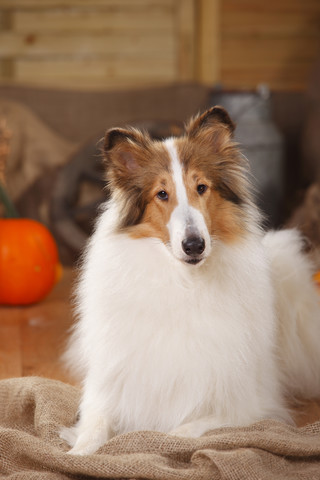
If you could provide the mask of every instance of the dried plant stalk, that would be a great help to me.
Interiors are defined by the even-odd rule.
[[[0,212],[0,216],[4,215],[8,217],[17,217],[18,215],[14,205],[8,195],[5,187],[6,183],[6,168],[10,150],[10,141],[12,136],[12,132],[10,130],[7,126],[7,122],[5,118],[0,118],[0,206],[2,207]],[[2,211],[4,207],[4,212]]]
[[[12,133],[8,127],[7,122],[5,118],[0,118],[0,181],[4,186],[6,183],[6,167],[9,154],[10,150],[10,142],[12,135]]]

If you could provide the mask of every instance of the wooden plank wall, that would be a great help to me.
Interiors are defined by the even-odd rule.
[[[212,85],[219,83],[230,89],[253,88],[259,83],[267,83],[274,90],[302,90],[306,86],[312,65],[319,52],[320,26],[320,0],[203,0],[0,0],[0,81],[67,87],[104,88],[119,86],[127,87],[197,81]]]
[[[313,63],[319,54],[320,34],[320,0],[245,0],[221,0],[220,23],[221,36],[220,41],[221,48],[220,55],[220,82],[228,88],[251,88],[260,83],[268,83],[273,89],[282,90],[303,90],[307,83]]]
[[[194,19],[194,0],[34,0],[0,0],[0,58],[1,64],[0,75],[3,79],[42,85],[99,88],[118,86],[161,84],[190,79],[194,74]]]

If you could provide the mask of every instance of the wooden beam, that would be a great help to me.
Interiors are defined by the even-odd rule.
[[[212,85],[219,83],[221,79],[220,56],[220,0],[197,0],[197,14],[196,16],[197,32],[196,65],[196,79],[202,83]]]
[[[0,78],[7,81],[13,79],[14,73],[14,65],[13,60],[9,55],[8,57],[0,59]],[[3,9],[5,10],[0,10],[0,32],[7,32],[12,29],[13,15],[11,11]]]
[[[175,27],[176,35],[177,75],[177,81],[190,81],[194,80],[195,68],[194,54],[195,32],[195,20],[194,22],[195,14],[195,0],[180,0],[176,2],[176,23]]]
[[[151,7],[158,6],[171,8],[172,0],[99,0],[1,0],[0,4],[1,8],[12,9],[21,8],[27,10],[37,8],[47,10],[45,9],[52,8],[79,7],[105,7],[112,6],[116,8],[122,8],[126,7],[130,8],[143,6],[144,7]]]
[[[108,32],[117,32],[123,34],[148,35],[148,32],[153,31],[161,32],[165,35],[171,35],[173,28],[173,17],[167,6],[155,5],[153,8],[146,6],[131,8],[116,6],[101,6],[91,7],[86,9],[80,6],[76,8],[71,8],[67,6],[64,8],[56,9],[52,8],[44,9],[37,8],[28,10],[24,9],[12,11],[12,30],[16,32],[37,33],[67,32],[75,34],[80,33],[85,35],[87,31],[93,34]]]
[[[131,34],[126,35],[116,32],[112,32],[92,34],[71,33],[61,32],[59,36],[55,33],[46,34],[42,33],[36,34],[31,33],[27,35],[10,31],[0,32],[0,57],[40,57],[44,58],[52,56],[74,56],[78,58],[91,58],[97,55],[103,56],[110,55],[123,55],[127,56],[135,55],[139,55],[143,58],[155,58],[155,54],[158,58],[166,58],[174,50],[174,42],[172,37],[164,35],[160,32],[148,32],[148,36],[137,35],[133,39]]]

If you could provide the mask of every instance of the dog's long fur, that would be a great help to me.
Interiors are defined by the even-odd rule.
[[[291,422],[285,399],[287,395],[319,396],[320,392],[320,333],[319,300],[311,279],[312,269],[302,251],[302,241],[296,231],[271,232],[265,235],[259,227],[259,214],[252,200],[244,160],[232,139],[234,126],[227,113],[221,107],[215,107],[191,120],[183,138],[154,142],[147,135],[133,129],[113,129],[106,133],[105,150],[107,176],[112,198],[102,211],[85,254],[77,294],[77,320],[66,357],[83,378],[83,392],[77,425],[63,430],[62,435],[72,447],[71,453],[82,454],[94,452],[113,435],[136,430],[157,430],[178,435],[198,436],[214,428],[226,425],[245,425],[268,417]]]

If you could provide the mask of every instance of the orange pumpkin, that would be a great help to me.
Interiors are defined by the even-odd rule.
[[[10,218],[12,219],[0,219],[0,304],[13,305],[25,305],[34,303],[40,300],[46,296],[56,282],[58,273],[62,270],[59,263],[57,247],[54,238],[45,226],[38,222],[30,219]]]
[[[314,280],[316,284],[318,289],[319,289],[319,293],[320,291],[320,271],[319,271],[315,273],[313,277]]]

